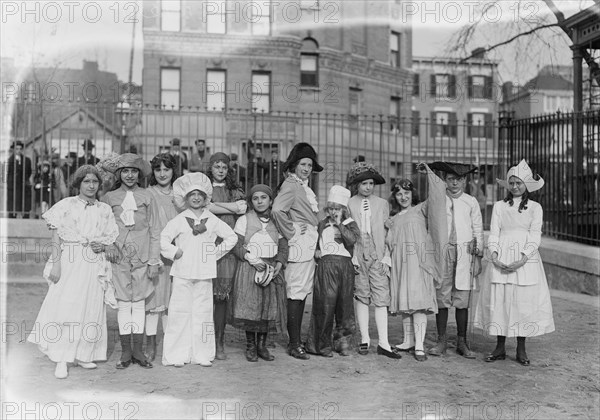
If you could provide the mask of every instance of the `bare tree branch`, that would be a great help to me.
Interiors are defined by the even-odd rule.
[[[495,49],[501,46],[511,43],[517,39],[526,36],[530,35],[540,30],[549,28],[554,27],[561,27],[557,22],[553,24],[549,24],[536,27],[528,31],[520,33],[514,36],[509,39],[499,43],[493,45],[489,47],[479,51],[465,58],[461,59],[460,64],[472,58],[476,55],[481,54],[482,52],[486,53]]]

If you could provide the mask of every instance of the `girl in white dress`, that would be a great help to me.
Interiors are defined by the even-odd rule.
[[[86,369],[96,368],[94,361],[107,360],[107,333],[105,295],[112,296],[112,304],[117,305],[110,282],[112,275],[111,265],[105,258],[105,248],[114,242],[119,232],[110,206],[97,200],[97,194],[101,178],[96,168],[86,164],[75,171],[72,186],[79,190],[79,195],[61,200],[42,215],[52,232],[52,254],[43,273],[50,283],[49,289],[39,313],[33,330],[27,341],[37,344],[40,350],[56,363],[55,376],[61,380],[68,376],[67,363],[74,363]]]
[[[538,336],[554,331],[554,325],[550,294],[542,262],[538,252],[541,239],[543,211],[539,203],[529,199],[529,193],[540,189],[544,184],[544,180],[534,174],[524,159],[508,171],[506,181],[498,179],[498,183],[509,191],[505,199],[494,204],[490,233],[487,246],[491,262],[487,266],[482,283],[476,316],[486,332],[497,337],[497,348],[484,358],[488,362],[506,359],[505,342],[506,337],[517,337],[516,361],[527,367],[530,363],[525,348],[526,337]]]

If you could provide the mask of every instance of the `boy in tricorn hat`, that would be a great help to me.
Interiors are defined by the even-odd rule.
[[[446,185],[446,196],[445,203],[430,203],[431,210],[435,211],[434,206],[445,206],[447,223],[430,228],[431,233],[434,243],[446,244],[442,249],[441,267],[440,271],[442,276],[440,285],[436,292],[438,307],[438,313],[436,319],[438,338],[437,344],[429,350],[429,355],[438,356],[445,354],[447,346],[447,339],[446,330],[449,308],[453,306],[456,310],[457,338],[457,353],[469,359],[475,359],[475,353],[471,351],[466,340],[469,309],[471,290],[475,287],[471,277],[479,273],[471,273],[472,264],[472,258],[481,257],[483,244],[482,216],[477,200],[464,192],[467,175],[478,169],[470,165],[448,162],[435,162],[429,165],[431,169],[441,171]]]

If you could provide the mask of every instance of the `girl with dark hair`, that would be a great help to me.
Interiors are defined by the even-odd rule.
[[[243,190],[235,180],[233,171],[230,167],[230,157],[224,153],[218,152],[210,156],[209,166],[207,175],[212,184],[213,190],[212,202],[208,208],[215,215],[233,229],[239,216],[246,212],[247,206]],[[214,300],[213,313],[215,332],[215,360],[226,360],[226,355],[224,349],[224,338],[227,316],[227,305],[232,289],[233,278],[237,267],[237,261],[233,253],[228,253],[217,261],[217,276],[213,280],[213,296]]]
[[[391,254],[390,289],[391,301],[389,309],[390,313],[401,313],[403,321],[404,342],[395,346],[398,350],[406,352],[414,351],[414,356],[417,361],[426,361],[427,357],[424,350],[424,340],[427,323],[427,315],[438,313],[434,280],[436,275],[434,262],[433,245],[427,230],[427,202],[419,203],[415,186],[409,179],[403,179],[396,182],[392,189],[392,193],[389,199],[393,216],[391,220],[386,242]],[[422,165],[420,170],[428,170],[429,188],[430,196],[436,194],[444,198],[446,185],[437,181],[436,177],[426,165]]]
[[[259,357],[266,361],[275,360],[267,349],[266,342],[268,332],[276,328],[285,307],[285,299],[283,291],[283,269],[287,263],[288,253],[287,242],[279,232],[271,217],[271,208],[273,193],[269,185],[257,184],[249,191],[248,198],[251,204],[251,209],[237,220],[234,231],[238,234],[238,242],[232,253],[239,259],[235,276],[231,300],[232,326],[245,330],[247,342],[245,356],[249,362],[257,362]]]
[[[105,296],[109,297],[110,282],[112,275],[112,268],[105,258],[105,249],[115,241],[119,233],[117,225],[110,206],[97,200],[97,194],[101,179],[97,169],[90,165],[84,165],[75,171],[73,185],[79,192],[78,196],[68,197],[60,201],[42,215],[52,232],[52,254],[44,270],[44,277],[49,280],[50,286],[35,323],[38,327],[27,339],[36,345],[56,364],[55,376],[61,380],[68,376],[67,363],[73,363],[85,369],[96,369],[95,361],[106,360],[107,352],[107,332]],[[46,331],[45,326],[50,324],[60,329],[55,339],[50,339],[39,331]]]
[[[158,275],[160,263],[160,230],[158,222],[159,206],[149,191],[139,186],[140,180],[152,173],[151,165],[137,154],[125,153],[117,157],[115,173],[117,182],[114,189],[103,196],[102,200],[112,208],[119,230],[115,245],[107,250],[107,257],[112,264],[118,309],[118,321],[122,353],[116,369],[126,369],[132,362],[146,368],[153,368],[152,363],[148,361],[143,351],[143,336],[145,324],[145,301],[154,291],[154,281]]]
[[[155,156],[151,162],[152,172],[150,176],[148,191],[158,205],[158,214],[157,218],[158,228],[162,231],[168,222],[178,214],[173,201],[173,182],[178,178],[177,162],[174,156],[168,153],[162,153]],[[154,281],[154,293],[147,298],[145,304],[146,316],[145,323],[146,345],[146,355],[149,361],[153,362],[156,356],[157,342],[156,338],[159,318],[161,319],[163,332],[166,330],[168,305],[171,294],[171,282],[170,273],[172,264],[171,260],[161,257],[162,264],[157,277]]]
[[[488,334],[497,336],[497,345],[493,352],[484,357],[487,362],[506,359],[505,341],[507,336],[517,337],[516,361],[525,366],[530,364],[525,347],[526,338],[553,332],[555,328],[550,295],[543,264],[538,251],[541,239],[543,219],[543,210],[539,203],[529,199],[529,193],[541,189],[545,181],[533,173],[526,161],[522,160],[519,164],[509,169],[505,180],[498,180],[499,185],[509,190],[506,198],[494,204],[487,247],[491,263],[487,265],[481,286],[481,290],[476,312],[477,319]]]

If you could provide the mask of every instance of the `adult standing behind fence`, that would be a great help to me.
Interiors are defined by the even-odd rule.
[[[208,151],[206,147],[206,141],[203,139],[197,139],[195,142],[196,148],[196,152],[192,154],[190,161],[189,170],[191,172],[202,172],[206,174],[210,167],[210,163],[211,155]]]
[[[14,153],[8,158],[7,167],[7,209],[10,218],[16,218],[18,212],[22,212],[22,218],[29,218],[29,212],[31,209],[31,186],[30,181],[33,171],[31,159],[23,155],[23,150],[24,144],[20,141],[15,141],[11,147]]]
[[[116,240],[119,231],[110,206],[97,200],[97,193],[101,180],[98,170],[90,165],[83,165],[74,174],[73,186],[80,192],[77,196],[63,199],[42,215],[52,232],[52,254],[44,271],[44,277],[49,280],[50,286],[35,323],[35,327],[27,341],[37,344],[40,350],[56,363],[55,376],[61,380],[68,376],[67,363],[74,363],[86,369],[96,368],[94,361],[107,359],[107,329],[105,304],[105,296],[113,298],[106,302],[116,304],[110,281],[112,276],[111,264],[105,259],[104,250]]]
[[[96,165],[100,160],[91,153],[95,147],[94,143],[91,139],[87,139],[83,141],[82,146],[84,150],[84,155],[78,159],[78,167],[88,164],[91,165]]]
[[[314,254],[318,237],[317,229],[318,221],[317,215],[319,210],[315,193],[311,190],[308,184],[312,172],[321,172],[324,168],[317,163],[317,154],[309,143],[298,143],[293,148],[284,164],[284,171],[288,172],[288,176],[283,183],[273,205],[272,215],[281,233],[289,242],[288,264],[285,271],[285,277],[287,297],[287,327],[290,340],[288,348],[288,352],[292,357],[300,359],[310,359],[301,342],[301,327],[306,297],[312,291],[315,268]]]

